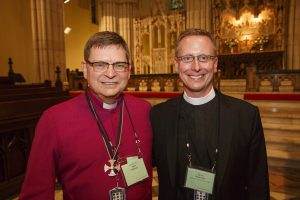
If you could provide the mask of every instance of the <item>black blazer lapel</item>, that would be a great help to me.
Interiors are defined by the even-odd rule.
[[[230,116],[230,103],[226,102],[223,95],[219,92],[218,92],[220,100],[220,116],[219,127],[220,131],[219,136],[219,147],[218,151],[217,170],[216,174],[217,176],[217,191],[219,191],[222,184],[224,175],[228,164],[230,151],[232,142],[232,131],[233,133],[232,127],[234,127],[234,123]]]
[[[169,105],[175,108],[169,113],[170,117],[168,121],[168,124],[166,124],[168,127],[167,139],[166,143],[167,157],[167,164],[168,164],[170,181],[173,187],[175,186],[176,172],[177,149],[177,140],[179,113],[180,108],[180,104],[182,97],[178,97],[174,103],[174,104]]]

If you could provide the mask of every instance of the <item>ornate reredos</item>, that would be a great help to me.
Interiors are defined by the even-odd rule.
[[[143,18],[136,18],[134,21],[134,62],[135,66],[134,71],[135,74],[148,74],[169,73],[173,73],[173,65],[175,41],[181,31],[185,30],[185,20],[184,13],[179,11],[167,13],[165,9],[160,0],[156,0],[152,12],[152,16]]]
[[[266,50],[270,51],[277,50],[283,50],[284,44],[285,43],[284,38],[285,28],[284,19],[286,11],[285,10],[285,0],[281,0],[277,1],[273,0],[216,0],[213,6],[213,15],[214,31],[218,48],[220,54],[231,52],[231,53],[235,52],[238,53],[242,52],[261,51]]]

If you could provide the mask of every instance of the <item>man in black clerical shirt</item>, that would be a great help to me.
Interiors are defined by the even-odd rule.
[[[246,102],[223,94],[213,87],[213,77],[217,69],[218,61],[215,44],[212,36],[208,31],[197,29],[188,29],[180,34],[176,44],[174,65],[184,86],[184,93],[178,97],[154,106],[151,111],[151,119],[153,131],[153,156],[154,164],[157,168],[159,183],[159,200],[173,199],[178,200],[198,199],[231,200],[265,200],[270,198],[269,193],[268,172],[266,150],[263,130],[258,108]]]

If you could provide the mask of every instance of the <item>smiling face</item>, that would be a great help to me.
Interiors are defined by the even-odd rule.
[[[92,65],[86,62],[81,63],[83,69],[84,77],[87,80],[89,87],[96,96],[104,102],[110,104],[115,102],[117,98],[127,85],[128,81],[130,77],[130,65],[129,69],[123,72],[117,72],[113,69],[112,65],[109,65],[108,69],[102,72],[95,72]],[[108,45],[110,46],[98,47],[91,47],[88,60],[90,63],[97,62],[104,62],[112,64],[118,62],[128,62],[125,51],[121,46],[117,45]]]
[[[175,59],[174,63],[175,69],[179,74],[179,76],[183,83],[185,91],[189,97],[197,98],[205,96],[209,93],[213,86],[213,78],[214,74],[217,70],[218,58],[217,57],[210,59],[206,62],[199,62],[196,57],[191,63],[186,63],[179,59]],[[206,55],[215,56],[215,49],[213,44],[209,37],[205,36],[198,35],[196,36],[187,36],[180,41],[178,45],[178,50],[177,57],[188,56],[193,56]]]

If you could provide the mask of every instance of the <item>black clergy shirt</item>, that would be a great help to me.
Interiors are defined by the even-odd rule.
[[[177,171],[176,184],[178,189],[177,192],[177,200],[188,200],[193,199],[194,192],[192,189],[188,189],[183,186],[184,184],[186,172],[186,168],[188,164],[188,160],[187,141],[190,145],[189,150],[192,156],[192,165],[197,166],[208,169],[211,169],[216,158],[215,151],[217,146],[218,128],[219,124],[217,119],[219,115],[218,112],[218,107],[217,94],[212,100],[204,104],[200,105],[194,105],[190,104],[183,99],[182,98],[179,117],[178,132],[178,137],[177,160],[176,167]]]

